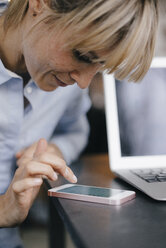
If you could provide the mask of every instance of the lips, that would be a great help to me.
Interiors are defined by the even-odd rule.
[[[55,78],[59,86],[64,87],[69,86],[67,84],[63,82],[59,79],[58,79],[56,75],[54,75]]]

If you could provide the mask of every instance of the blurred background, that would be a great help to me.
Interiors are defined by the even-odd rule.
[[[88,144],[83,153],[83,154],[106,153],[107,149],[106,124],[105,119],[104,100],[104,96],[102,78],[102,74],[97,74],[94,79],[89,88],[89,92],[92,103],[92,106],[88,113],[88,117],[91,128]],[[48,233],[49,213],[48,206],[47,189],[43,185],[35,202],[32,207],[28,217],[22,225],[20,230],[23,241],[26,248],[34,248],[38,247],[43,248],[49,248],[48,241],[49,238]],[[155,55],[158,56],[166,56],[166,23],[165,19],[166,9],[166,0],[159,0],[160,8],[159,7],[160,16],[158,33],[157,38],[156,50]],[[66,248],[73,248],[74,246],[67,232],[66,233]]]

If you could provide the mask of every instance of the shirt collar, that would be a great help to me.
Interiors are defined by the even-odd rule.
[[[0,59],[0,85],[6,82],[12,78],[17,78],[22,79],[20,76],[15,73],[11,71],[6,68],[5,67]]]

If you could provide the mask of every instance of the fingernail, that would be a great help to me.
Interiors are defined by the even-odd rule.
[[[54,180],[57,180],[58,178],[57,174],[58,173],[54,172],[53,177]]]
[[[73,179],[75,183],[77,182],[77,178],[74,174],[73,176]]]
[[[65,178],[67,176],[69,172],[68,168],[66,168],[65,170],[65,174],[64,172]]]
[[[34,181],[35,185],[36,183],[37,185],[42,183],[42,179],[40,178],[35,178]]]

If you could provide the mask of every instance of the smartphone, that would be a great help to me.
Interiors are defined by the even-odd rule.
[[[89,186],[74,184],[66,184],[55,188],[48,190],[48,195],[51,196],[63,198],[78,200],[83,201],[99,203],[103,204],[116,205],[120,205],[128,201],[133,199],[136,195],[134,191],[118,190],[119,189],[105,188],[99,187]]]

